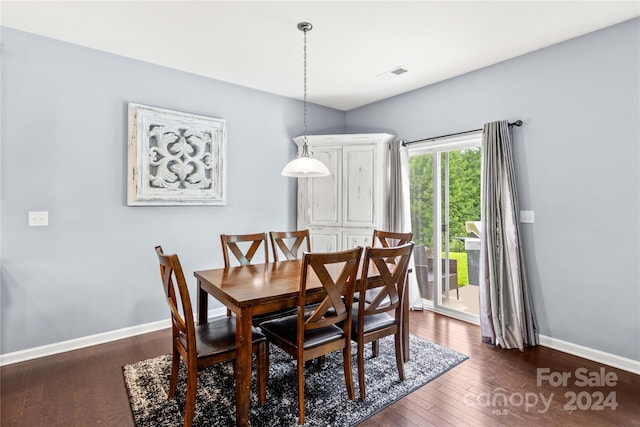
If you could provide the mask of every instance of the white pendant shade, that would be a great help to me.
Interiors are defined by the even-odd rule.
[[[327,167],[320,161],[305,155],[304,157],[299,157],[291,161],[283,168],[282,173],[283,176],[292,177],[306,177],[308,178],[330,176],[330,173]]]

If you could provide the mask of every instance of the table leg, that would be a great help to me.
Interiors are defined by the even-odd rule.
[[[248,418],[250,402],[250,383],[252,368],[252,314],[251,307],[241,309],[237,314],[236,323],[236,367],[235,371],[236,381],[236,389],[235,393],[236,401],[236,426],[248,426]]]
[[[198,325],[206,324],[208,321],[208,293],[202,289],[200,280],[198,280],[197,304],[198,316]]]

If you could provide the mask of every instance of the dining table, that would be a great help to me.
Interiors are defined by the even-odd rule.
[[[236,385],[235,394],[237,426],[247,426],[250,406],[250,383],[252,372],[252,318],[257,315],[275,312],[280,310],[297,306],[302,272],[302,259],[196,271],[194,275],[197,280],[197,316],[198,324],[205,324],[208,320],[208,296],[212,296],[236,315],[236,352],[235,375]],[[310,303],[320,300],[326,295],[322,285],[312,272],[307,279],[306,300]],[[403,348],[406,362],[409,358],[408,299],[405,294],[402,303],[402,320]],[[370,264],[367,283],[369,288],[382,287],[382,280],[375,266]],[[339,264],[328,268],[329,273],[337,273],[340,268]],[[361,277],[360,271],[357,277]]]

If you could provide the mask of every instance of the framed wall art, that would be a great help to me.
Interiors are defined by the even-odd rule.
[[[213,118],[153,107],[132,103],[128,104],[128,173],[127,204],[131,206],[154,205],[226,205],[226,120]]]

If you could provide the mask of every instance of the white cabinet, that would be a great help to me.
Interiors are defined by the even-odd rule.
[[[298,178],[298,209],[297,228],[310,230],[312,251],[333,251],[345,249],[360,245],[366,246],[371,244],[373,229],[387,229],[387,215],[389,176],[389,145],[395,136],[388,134],[369,134],[312,135],[307,137],[310,153],[327,166],[331,174],[325,178]],[[302,137],[293,139],[300,149],[302,145]]]

